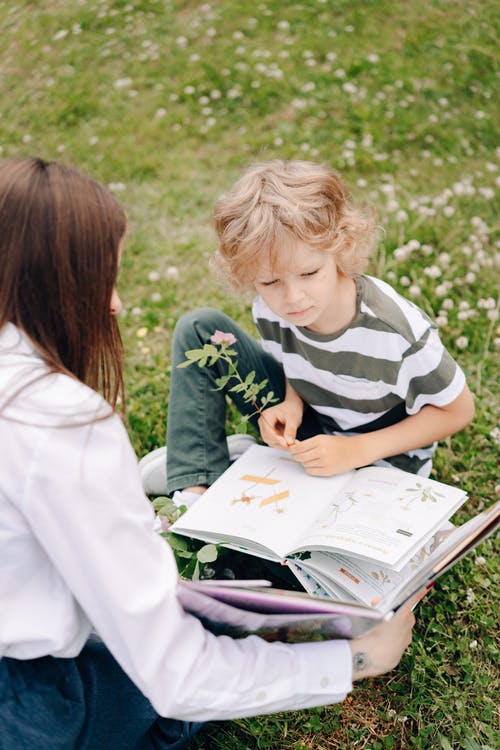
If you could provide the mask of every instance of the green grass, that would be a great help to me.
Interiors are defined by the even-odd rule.
[[[325,160],[341,171],[356,197],[374,203],[385,232],[372,268],[438,320],[445,343],[461,363],[476,396],[477,414],[474,425],[441,445],[434,467],[439,479],[464,486],[471,498],[456,518],[463,522],[498,494],[497,374],[500,325],[498,318],[498,157],[495,101],[498,85],[498,5],[491,0],[423,0],[417,4],[400,0],[306,0],[295,2],[107,0],[41,2],[0,2],[1,47],[0,52],[0,146],[2,155],[31,154],[68,161],[108,184],[129,211],[130,229],[119,288],[127,305],[121,321],[127,350],[128,413],[132,440],[139,455],[163,443],[169,384],[169,350],[173,326],[180,313],[200,304],[218,305],[252,331],[248,299],[230,297],[210,276],[206,264],[216,245],[210,217],[213,203],[249,162],[275,157]],[[491,540],[447,575],[421,607],[412,648],[394,674],[357,686],[343,705],[303,712],[210,725],[192,745],[196,748],[292,748],[296,750],[392,749],[485,750],[500,746],[495,701],[497,683],[494,591],[499,578]]]

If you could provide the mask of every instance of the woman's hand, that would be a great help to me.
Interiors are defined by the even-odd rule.
[[[374,677],[385,673],[395,668],[399,662],[405,650],[409,646],[412,636],[412,630],[415,623],[415,618],[412,610],[427,592],[426,588],[417,594],[402,606],[392,619],[376,627],[365,636],[349,641],[349,645],[353,656],[353,681],[369,677]]]

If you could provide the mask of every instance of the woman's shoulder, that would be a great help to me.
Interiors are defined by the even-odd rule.
[[[9,324],[0,331],[0,415],[5,418],[33,425],[48,427],[79,425],[103,418],[113,413],[111,406],[96,392],[75,378],[65,374],[52,372],[34,348],[29,339],[13,325]]]

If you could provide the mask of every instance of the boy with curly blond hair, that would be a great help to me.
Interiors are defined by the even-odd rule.
[[[309,162],[276,160],[252,166],[216,204],[214,218],[220,246],[213,263],[235,290],[256,292],[252,312],[260,337],[260,344],[221,311],[203,307],[180,318],[174,335],[167,437],[167,491],[182,490],[189,504],[226,469],[238,447],[225,440],[226,394],[244,415],[253,410],[240,394],[216,390],[215,380],[228,373],[222,359],[214,367],[178,369],[187,350],[202,347],[217,330],[233,334],[241,377],[254,370],[258,381],[266,378],[280,402],[251,418],[265,444],[284,449],[312,475],[328,476],[371,464],[392,465],[414,473],[429,475],[437,441],[465,427],[474,418],[473,400],[461,369],[444,348],[435,325],[426,314],[385,282],[363,273],[379,236],[373,212],[355,204],[340,176],[328,166]],[[143,469],[147,492],[147,473],[165,461],[164,449]]]

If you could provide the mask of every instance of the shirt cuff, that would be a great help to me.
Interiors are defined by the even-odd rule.
[[[299,664],[300,673],[308,683],[304,685],[304,692],[324,697],[320,702],[326,704],[342,701],[352,689],[352,659],[351,650],[346,640],[333,641],[295,644],[293,647]]]

